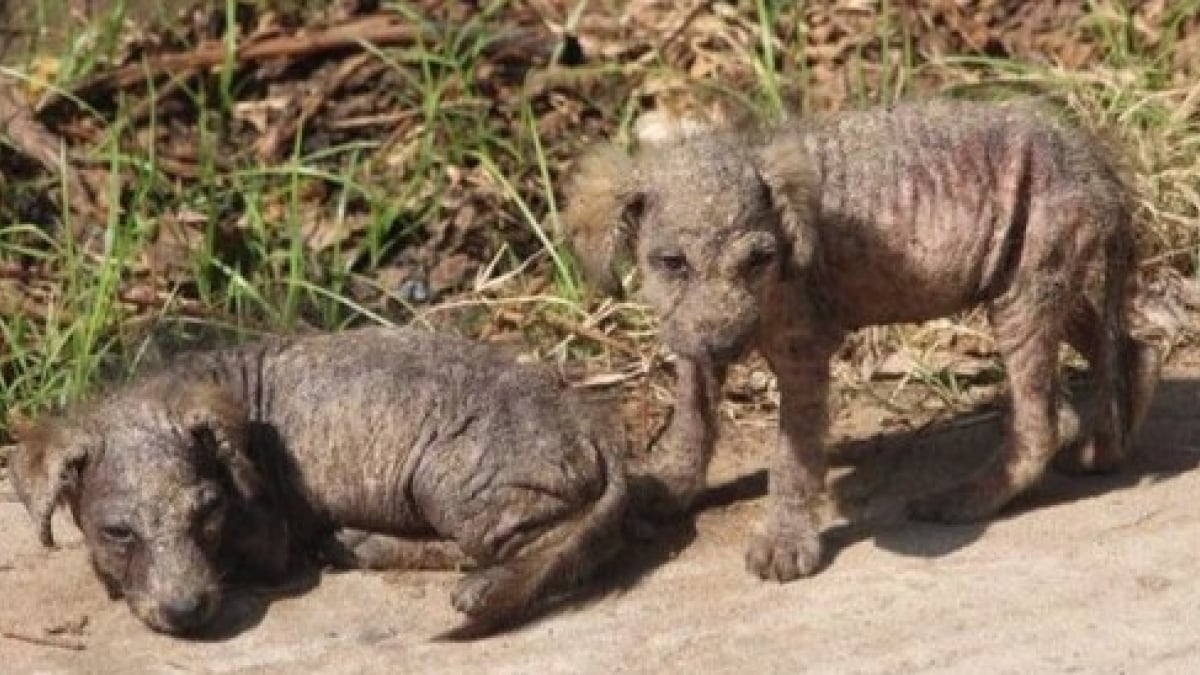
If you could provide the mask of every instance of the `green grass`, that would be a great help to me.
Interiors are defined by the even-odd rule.
[[[30,279],[0,279],[0,399],[6,410],[32,412],[73,400],[103,377],[126,374],[176,335],[215,332],[236,336],[310,328],[337,329],[360,323],[417,321],[441,326],[448,317],[469,333],[501,326],[524,333],[528,345],[545,357],[564,361],[599,358],[607,365],[629,357],[586,331],[598,331],[647,355],[653,351],[653,321],[640,306],[590,296],[559,236],[557,183],[568,158],[603,130],[620,136],[651,97],[640,88],[647,82],[671,83],[660,100],[684,98],[702,110],[714,103],[768,117],[829,108],[834,90],[815,85],[820,66],[806,52],[804,4],[764,0],[721,6],[731,48],[717,53],[713,76],[694,76],[666,50],[624,70],[595,61],[579,69],[612,84],[507,104],[489,97],[479,76],[487,47],[509,28],[509,3],[497,0],[467,22],[451,23],[442,39],[392,49],[365,48],[398,85],[388,92],[392,109],[412,116],[401,133],[326,144],[302,126],[274,162],[230,155],[228,137],[241,102],[263,96],[234,64],[237,1],[219,2],[227,63],[212,76],[183,86],[195,119],[195,176],[180,177],[155,145],[138,146],[138,134],[172,133],[152,108],[144,121],[129,117],[142,97],[124,96],[102,111],[89,161],[124,176],[124,190],[111,192],[106,219],[87,228],[95,240],[86,246],[63,234],[74,219],[67,211],[24,220],[8,204],[26,203],[56,186],[34,172],[0,181],[0,264],[37,269]],[[1135,29],[1117,3],[1095,2],[1085,28],[1101,43],[1096,62],[1081,70],[966,54],[931,59],[893,2],[869,22],[832,76],[846,87],[839,105],[868,105],[933,94],[980,97],[1032,92],[1056,100],[1086,124],[1110,128],[1128,149],[1137,174],[1147,266],[1170,266],[1193,275],[1200,255],[1200,93],[1172,76],[1179,27],[1200,12],[1200,1],[1174,3],[1151,40]],[[466,289],[431,306],[411,303],[386,274],[410,249],[436,235],[454,214],[452,205],[473,199],[489,258]],[[69,24],[53,51],[41,39],[34,44],[43,59],[57,58],[57,86],[67,91],[118,53],[123,23],[132,11],[123,0],[85,25]],[[197,233],[183,265],[166,278],[151,276],[143,263],[159,235],[181,221]],[[950,372],[920,365],[896,387],[923,386],[952,405],[972,385]],[[886,333],[883,349],[907,349],[921,360],[940,343],[929,331],[898,329]],[[565,132],[545,133],[539,125],[557,106],[581,110]],[[572,2],[554,19],[573,26],[605,3]],[[46,24],[62,14],[64,3],[38,0],[33,11]],[[388,4],[417,23],[432,21],[414,4]],[[347,234],[314,246],[314,224]],[[131,293],[152,285],[153,302],[130,302]],[[34,60],[13,67],[17,77],[29,76]]]

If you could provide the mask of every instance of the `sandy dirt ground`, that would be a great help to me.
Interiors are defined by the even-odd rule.
[[[637,545],[583,598],[508,634],[469,644],[435,642],[429,638],[457,623],[447,598],[455,573],[326,573],[315,583],[275,597],[247,591],[228,600],[226,634],[189,642],[154,634],[137,622],[121,602],[109,602],[89,570],[73,524],[60,520],[62,549],[40,549],[31,524],[6,483],[0,483],[0,641],[0,672],[522,672],[799,672],[1195,672],[1200,666],[1200,576],[1194,572],[1200,544],[1200,370],[1175,370],[1166,377],[1139,445],[1142,453],[1123,473],[1106,477],[1078,478],[1052,475],[999,519],[980,526],[950,527],[906,522],[895,507],[904,497],[965,474],[996,446],[997,419],[964,419],[916,434],[865,437],[834,451],[854,464],[837,470],[831,480],[843,513],[859,513],[852,521],[836,515],[828,526],[829,562],[815,577],[781,586],[752,578],[743,570],[742,553],[748,533],[764,505],[767,428],[730,428],[712,475],[713,486],[695,523],[664,529],[655,543]],[[12,635],[44,637],[51,632],[77,649],[27,642]]]

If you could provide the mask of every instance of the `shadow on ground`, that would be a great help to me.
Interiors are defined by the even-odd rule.
[[[838,444],[830,449],[831,471],[829,486],[836,516],[825,530],[827,565],[831,564],[841,549],[871,538],[879,547],[904,555],[935,558],[966,547],[983,535],[991,521],[967,525],[947,525],[910,521],[905,506],[911,499],[966,480],[999,448],[1003,435],[1005,405],[995,412],[971,413],[915,431],[887,432]],[[1049,469],[1043,480],[1008,506],[997,518],[1020,517],[1026,511],[1079,501],[1146,483],[1169,480],[1200,465],[1200,380],[1166,379],[1159,386],[1148,418],[1136,441],[1134,454],[1119,472],[1100,475],[1065,475]],[[702,509],[715,509],[766,495],[768,473],[761,468],[709,489],[698,506]],[[1079,391],[1072,397],[1083,410],[1088,408],[1088,391]]]
[[[200,642],[218,642],[231,639],[256,627],[265,617],[272,602],[300,596],[314,590],[320,583],[322,573],[314,567],[307,564],[276,585],[266,586],[243,584],[234,586],[228,589],[214,620],[204,628],[185,637]]]
[[[620,596],[634,588],[650,573],[675,558],[695,540],[697,533],[694,520],[689,518],[672,522],[650,524],[641,522],[632,527],[643,530],[631,538],[625,549],[598,569],[595,576],[574,589],[542,603],[520,621],[505,626],[496,633],[519,629],[566,612],[583,611],[590,605],[613,596]],[[466,632],[465,637],[475,637]],[[455,637],[452,631],[448,636]]]

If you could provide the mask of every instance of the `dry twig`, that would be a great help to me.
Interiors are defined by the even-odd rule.
[[[68,205],[77,215],[85,219],[100,218],[104,213],[88,183],[65,161],[62,151],[63,142],[58,136],[50,131],[35,118],[32,110],[21,98],[11,83],[0,83],[0,131],[17,151],[35,161],[50,173],[60,174],[66,186]]]
[[[83,651],[88,647],[81,641],[58,635],[37,635],[11,630],[2,630],[0,635],[6,638],[43,646],[74,651]]]
[[[268,132],[255,143],[255,152],[262,161],[269,161],[277,158],[281,146],[291,140],[295,135],[322,107],[328,98],[337,93],[345,83],[367,64],[373,55],[369,53],[362,53],[343,61],[329,77],[325,78],[303,97],[298,114],[270,128]]]
[[[611,336],[596,328],[572,321],[550,313],[539,315],[538,319],[568,333],[577,335],[605,346],[613,350],[631,357],[642,360],[642,353],[634,347]],[[497,314],[498,318],[519,325],[526,320],[528,316],[509,310],[500,310]]]
[[[361,17],[336,25],[314,30],[302,30],[292,34],[245,43],[234,51],[231,59],[240,64],[279,58],[295,58],[371,44],[378,46],[406,45],[421,42],[435,43],[446,39],[445,31],[435,27],[413,24],[404,17],[393,13],[382,12]],[[219,41],[207,41],[188,52],[159,55],[110,71],[101,73],[83,82],[75,91],[83,93],[110,88],[125,88],[164,74],[215,67],[226,63],[227,47]],[[551,53],[556,40],[553,36],[526,31],[515,31],[489,44],[490,48],[508,51],[516,49],[531,56]]]

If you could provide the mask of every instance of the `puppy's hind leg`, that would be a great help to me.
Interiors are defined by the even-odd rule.
[[[1159,375],[1160,359],[1156,349],[1129,334],[1125,322],[1125,299],[1132,245],[1116,234],[1108,247],[1105,280],[1105,304],[1103,317],[1089,301],[1081,297],[1066,326],[1067,341],[1089,362],[1097,387],[1093,436],[1089,441],[1073,445],[1060,452],[1054,463],[1058,469],[1070,472],[1100,472],[1116,470],[1127,456],[1133,437],[1147,413]]]
[[[1071,314],[1066,325],[1066,340],[1088,363],[1097,389],[1090,417],[1090,426],[1075,443],[1065,444],[1055,458],[1055,468],[1071,473],[1111,471],[1120,463],[1123,453],[1119,443],[1120,431],[1116,426],[1117,418],[1111,413],[1115,398],[1115,378],[1121,375],[1111,371],[1112,356],[1108,352],[1117,346],[1106,333],[1098,312],[1089,300],[1082,298]]]
[[[1025,278],[989,307],[989,316],[1007,369],[1012,401],[1012,413],[1004,449],[971,479],[946,491],[915,500],[910,511],[919,519],[954,523],[973,522],[991,516],[1018,494],[1038,480],[1058,447],[1058,350],[1064,323],[1059,306],[1062,298],[1061,278],[1056,275],[1041,275]]]
[[[452,594],[452,605],[469,617],[464,624],[441,635],[442,639],[460,640],[482,637],[501,630],[525,617],[540,597],[548,593],[565,590],[588,576],[601,564],[613,556],[621,546],[621,526],[628,498],[626,480],[621,468],[610,464],[609,481],[605,491],[597,501],[541,530],[511,558],[497,561],[469,574],[461,580]]]

